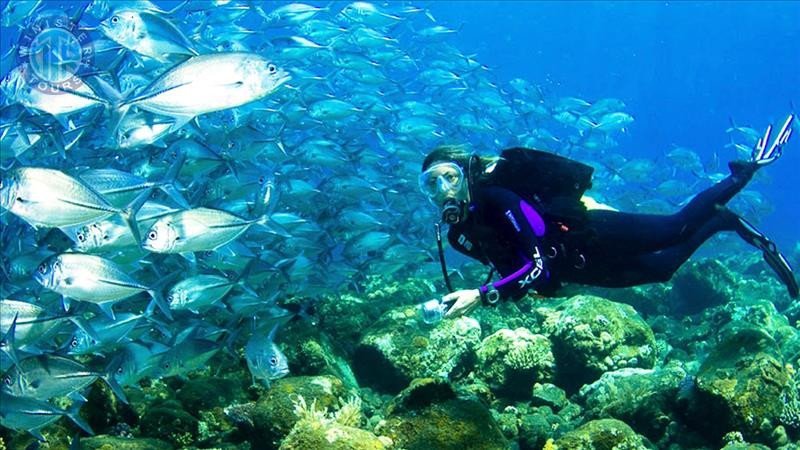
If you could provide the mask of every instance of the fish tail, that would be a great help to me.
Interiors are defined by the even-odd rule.
[[[101,374],[100,378],[107,384],[117,398],[125,404],[129,404],[126,396],[122,388],[118,383],[113,377],[113,375],[109,373],[104,373],[106,374]]]
[[[85,422],[83,418],[80,417],[79,412],[84,403],[85,402],[75,401],[65,413],[65,417],[66,416],[74,423],[85,432],[90,435],[94,435],[95,434],[87,422]]]
[[[120,211],[120,214],[133,235],[138,247],[142,243],[137,220],[136,215],[146,201],[150,198],[153,189],[152,187],[146,189],[142,192],[124,209]]]
[[[152,300],[148,305],[146,311],[146,316],[152,316],[153,309],[157,306],[168,319],[171,320],[173,319],[171,311],[169,305],[161,295],[155,290],[147,290],[148,294],[150,295]]]
[[[170,167],[163,180],[158,183],[158,188],[173,200],[178,205],[183,208],[189,208],[189,204],[175,185],[177,177],[186,159],[186,154],[183,152],[179,152],[176,159]]]

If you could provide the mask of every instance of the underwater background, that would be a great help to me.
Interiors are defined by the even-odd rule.
[[[800,101],[800,4],[793,2],[401,2],[116,1],[2,1],[0,165],[2,176],[0,319],[2,378],[0,448],[81,448],[426,449],[797,448],[800,437],[799,308],[756,251],[729,233],[712,238],[669,282],[619,290],[572,286],[557,298],[526,297],[456,319],[426,323],[418,304],[445,294],[433,230],[439,214],[418,190],[417,178],[423,157],[438,144],[467,143],[486,155],[517,145],[543,149],[586,162],[596,169],[591,197],[625,211],[670,213],[727,173],[727,161],[746,158],[768,125],[779,127]],[[730,205],[774,240],[794,267],[800,266],[797,199],[800,146],[795,135],[778,161],[764,169]],[[188,237],[187,252],[158,247],[163,223],[177,223],[199,208],[211,209],[215,225]],[[457,289],[482,284],[489,269],[445,250]],[[49,210],[25,208],[6,196],[11,184],[66,200]],[[231,69],[223,58],[180,72],[200,56],[234,52],[258,55]],[[231,82],[176,99],[164,96],[215,74]],[[255,83],[253,96],[237,103],[227,85]],[[41,81],[37,68],[66,70],[65,79]],[[69,48],[47,46],[41,33],[56,27],[55,39]],[[146,31],[130,34],[118,25],[137,21]],[[74,42],[93,51],[70,60]],[[52,169],[24,177],[26,167]],[[239,82],[246,63],[258,67]],[[67,223],[67,210],[86,219]],[[89,290],[70,289],[76,279]]]

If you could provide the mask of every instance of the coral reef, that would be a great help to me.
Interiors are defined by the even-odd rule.
[[[530,397],[531,389],[536,382],[552,382],[555,366],[554,358],[549,340],[544,336],[534,334],[524,328],[517,328],[516,330],[502,329],[485,338],[477,349],[476,374],[488,383],[493,390],[500,394],[515,397]]]
[[[440,377],[453,379],[465,371],[470,364],[481,336],[481,327],[477,321],[468,317],[442,321],[434,326],[428,326],[422,321],[415,307],[403,307],[389,310],[363,336],[354,356],[354,370],[362,382],[389,393],[396,393],[408,385],[413,378]]]

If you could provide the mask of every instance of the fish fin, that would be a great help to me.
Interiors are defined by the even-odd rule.
[[[94,435],[94,433],[90,426],[79,416],[79,412],[84,403],[82,402],[75,401],[65,413],[66,416],[74,423],[89,435]]]
[[[31,429],[27,430],[29,434],[30,434],[39,441],[42,442],[47,442],[45,438],[38,429]]]
[[[84,403],[88,401],[86,397],[81,393],[77,391],[76,392],[70,393],[67,397],[74,401]]]
[[[147,290],[152,299],[150,303],[147,308],[148,315],[151,315],[155,304],[162,312],[169,320],[173,320],[172,314],[169,305],[159,293],[155,290]]]
[[[197,266],[197,260],[195,254],[192,252],[183,252],[179,254],[192,264],[193,268]]]
[[[129,404],[126,396],[122,388],[114,378],[111,374],[101,374],[100,378],[107,384],[117,398],[125,404]]]
[[[8,355],[12,362],[13,366],[18,366],[19,360],[16,354],[15,334],[17,321],[18,319],[19,313],[17,313],[12,321],[11,325],[5,335],[0,340],[0,348]]]
[[[70,307],[71,303],[69,298],[66,296],[62,295],[62,305],[64,309],[65,312],[69,312]]]
[[[274,342],[274,339],[276,335],[278,329],[280,325],[280,322],[279,322],[275,324],[269,333],[267,338],[268,340],[269,341]]]
[[[106,303],[99,303],[97,304],[98,306],[104,314],[112,320],[115,320],[115,315],[113,311],[113,303],[109,302],[104,302]]]
[[[131,232],[137,244],[137,246],[141,248],[142,243],[141,236],[139,232],[138,222],[136,220],[136,215],[141,208],[151,196],[152,192],[152,188],[147,188],[133,199],[120,214]]]
[[[186,155],[185,152],[178,152],[176,159],[170,167],[164,178],[164,180],[159,183],[159,189],[172,199],[178,206],[189,209],[189,204],[174,184],[186,159]]]

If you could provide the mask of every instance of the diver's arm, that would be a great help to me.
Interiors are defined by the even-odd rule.
[[[512,192],[502,189],[493,189],[491,194],[495,203],[492,208],[495,221],[498,225],[498,232],[511,233],[513,241],[517,242],[519,268],[501,279],[483,286],[479,288],[480,297],[484,304],[494,304],[502,298],[508,298],[524,294],[531,288],[544,281],[548,276],[544,258],[539,244],[545,230],[545,224],[543,219],[533,207],[524,200]]]

